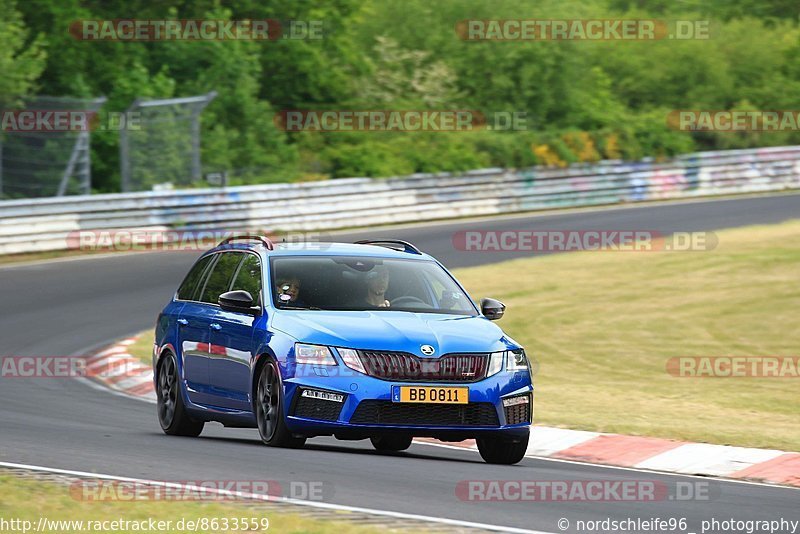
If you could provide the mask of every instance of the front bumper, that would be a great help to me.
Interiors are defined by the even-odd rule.
[[[499,432],[521,435],[528,433],[533,415],[533,386],[528,371],[502,372],[477,382],[465,383],[398,382],[374,378],[342,367],[299,365],[284,382],[286,394],[285,412],[288,426],[295,433],[309,436],[334,434],[338,437],[355,438],[382,433],[398,432],[420,436],[436,437],[456,440]],[[406,386],[469,387],[469,404],[448,404],[398,403],[392,402],[392,386]],[[504,408],[503,399],[528,395],[527,414],[520,405]],[[313,394],[314,398],[302,395],[303,390],[322,391],[328,394]]]

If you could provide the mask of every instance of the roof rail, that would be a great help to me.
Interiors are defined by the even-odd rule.
[[[220,246],[234,242],[232,241],[243,240],[258,241],[269,250],[273,250],[274,246],[271,240],[265,236],[247,235],[241,235],[239,236],[232,236],[225,239],[218,245]]]
[[[395,250],[399,250],[398,245],[403,247],[402,251],[421,255],[422,253],[416,246],[406,241],[394,239],[377,239],[373,240],[363,240],[355,242],[355,244],[382,246]]]

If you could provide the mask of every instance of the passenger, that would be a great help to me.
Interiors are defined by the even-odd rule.
[[[365,298],[366,303],[371,307],[390,307],[390,302],[385,298],[385,294],[388,288],[389,282],[389,272],[387,267],[382,265],[376,265],[367,275],[367,294]]]

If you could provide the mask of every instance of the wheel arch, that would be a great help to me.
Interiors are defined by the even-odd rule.
[[[279,364],[277,366],[280,374],[280,365],[274,353],[268,348],[264,348],[260,354],[254,359],[253,370],[250,383],[251,405],[254,415],[255,413],[255,405],[257,394],[258,381],[262,370],[268,361],[274,361]]]
[[[173,345],[168,343],[163,346],[159,348],[158,357],[154,369],[154,377],[156,377],[164,358],[167,354],[172,354],[175,358],[178,366],[179,371],[182,370],[177,354]]]

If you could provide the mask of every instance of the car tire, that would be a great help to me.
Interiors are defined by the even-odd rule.
[[[255,411],[258,429],[262,442],[268,446],[290,448],[300,448],[305,444],[306,438],[293,436],[287,425],[283,414],[284,394],[277,363],[270,358],[261,368],[256,388],[255,405]]]
[[[518,437],[510,438],[506,436],[495,436],[476,439],[479,452],[484,461],[490,464],[512,465],[518,463],[524,458],[527,448],[529,440],[529,434],[522,437]]]
[[[180,384],[175,356],[169,352],[162,359],[158,367],[157,382],[157,409],[160,426],[165,434],[175,436],[198,437],[204,428],[204,422],[192,420],[187,413],[180,388]]]
[[[383,436],[379,436],[371,437],[370,440],[374,448],[379,451],[386,452],[396,452],[403,451],[409,448],[412,442],[412,436],[396,435],[385,435]]]

